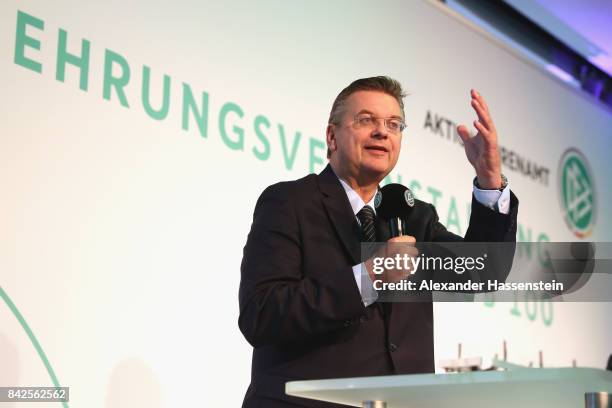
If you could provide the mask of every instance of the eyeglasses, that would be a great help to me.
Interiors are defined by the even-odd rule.
[[[361,113],[354,116],[354,123],[355,127],[362,128],[366,128],[370,129],[376,127],[376,121],[380,119],[384,121],[385,126],[388,131],[395,134],[399,134],[405,129],[406,125],[401,119],[395,117],[387,118],[379,118],[369,113]]]

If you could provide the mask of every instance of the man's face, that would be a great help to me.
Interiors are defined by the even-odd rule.
[[[344,112],[339,125],[329,125],[327,131],[327,144],[331,151],[330,163],[339,177],[368,181],[374,180],[378,182],[384,178],[396,165],[399,155],[401,143],[401,133],[390,132],[382,119],[393,118],[403,120],[400,107],[396,99],[392,96],[379,91],[359,91],[350,95],[346,100],[344,106]],[[364,126],[354,121],[357,115],[377,118],[369,125]]]

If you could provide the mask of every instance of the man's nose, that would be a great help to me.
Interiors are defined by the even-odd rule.
[[[388,130],[385,123],[385,120],[381,118],[377,118],[374,122],[374,126],[372,136],[382,138],[386,138],[388,135]]]

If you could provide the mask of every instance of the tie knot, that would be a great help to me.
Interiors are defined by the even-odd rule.
[[[362,226],[365,222],[374,220],[375,216],[374,210],[368,205],[366,205],[362,207],[362,208],[357,214],[357,216],[362,224]]]
[[[375,216],[374,210],[370,206],[366,205],[356,214],[361,224],[362,240],[368,242],[372,242],[376,241],[375,228],[374,224]]]

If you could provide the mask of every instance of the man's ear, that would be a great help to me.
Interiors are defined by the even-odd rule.
[[[336,138],[334,130],[334,126],[332,124],[328,124],[327,128],[326,129],[326,140],[328,151],[332,152],[336,150],[337,148]]]

